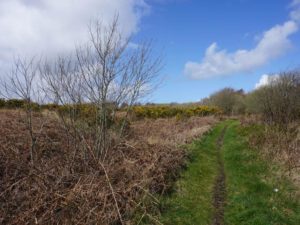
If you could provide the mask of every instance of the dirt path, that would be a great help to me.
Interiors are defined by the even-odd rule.
[[[212,225],[223,225],[224,223],[224,212],[226,193],[226,178],[225,174],[224,163],[221,152],[224,137],[227,127],[224,127],[217,141],[218,154],[217,157],[219,169],[217,178],[215,182],[213,196],[214,215],[213,218]]]

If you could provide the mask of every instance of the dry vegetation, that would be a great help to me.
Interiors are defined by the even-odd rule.
[[[185,162],[186,151],[179,146],[204,133],[217,121],[213,118],[192,118],[193,115],[212,115],[215,109],[207,107],[190,110],[188,114],[190,118],[165,119],[157,121],[148,120],[130,123],[129,119],[132,107],[159,84],[162,65],[162,58],[153,48],[152,43],[146,41],[139,43],[137,48],[130,48],[131,38],[122,36],[118,26],[118,15],[110,24],[105,24],[100,21],[93,21],[89,27],[90,42],[76,47],[69,57],[61,56],[51,61],[33,58],[29,59],[16,59],[11,71],[0,84],[0,106],[7,109],[0,111],[1,138],[0,143],[0,223],[5,224],[132,224],[132,221],[145,216],[152,218],[148,211],[149,202],[157,201],[153,194],[162,194],[169,191],[172,182]],[[122,117],[117,117],[121,105],[127,105]],[[20,110],[11,110],[16,106]]]
[[[174,147],[178,145],[190,142],[196,137],[199,137],[209,130],[211,126],[217,122],[216,118],[212,116],[207,117],[193,117],[183,120],[179,120],[175,118],[165,119],[159,119],[155,120],[147,119],[140,121],[135,122],[132,126],[133,126],[133,131],[138,134],[142,140],[151,144],[163,144]]]
[[[128,131],[126,139],[116,142],[107,159],[102,163],[90,152],[79,151],[75,153],[73,144],[68,134],[53,113],[43,112],[43,115],[37,113],[33,115],[36,140],[35,163],[30,163],[30,140],[24,119],[24,112],[15,110],[0,110],[1,139],[0,148],[0,224],[132,224],[131,215],[137,211],[142,215],[150,217],[145,200],[156,201],[152,194],[161,194],[169,190],[173,179],[177,176],[178,171],[184,164],[184,159],[187,153],[179,146],[206,132],[217,120],[212,117],[205,118],[190,118],[185,121],[179,121],[175,119],[168,119],[150,120],[134,122]],[[43,129],[39,133],[41,124],[43,124]]]
[[[0,111],[0,224],[132,224],[146,215],[150,220],[156,220],[151,215],[151,205],[157,203],[156,194],[162,194],[169,191],[180,169],[184,164],[187,153],[181,146],[202,135],[218,120],[211,115],[220,115],[222,112],[229,116],[244,114],[256,114],[262,118],[266,128],[263,132],[256,136],[267,149],[270,157],[284,159],[290,171],[299,167],[299,134],[297,130],[300,112],[300,71],[291,71],[283,74],[269,85],[247,94],[240,90],[236,91],[227,87],[202,101],[210,106],[189,105],[184,107],[160,106],[134,106],[158,86],[163,63],[160,55],[154,50],[151,42],[140,43],[137,48],[129,48],[130,38],[122,37],[118,26],[118,16],[111,24],[105,25],[99,20],[89,26],[90,41],[84,45],[77,47],[70,56],[59,57],[52,61],[32,59],[17,59],[6,79],[0,82],[0,107],[7,108]],[[130,118],[142,119],[130,122]],[[121,113],[120,106],[126,106]]]
[[[258,149],[261,154],[271,163],[276,162],[274,163],[279,164],[285,169],[281,171],[280,176],[289,176],[294,183],[298,186],[300,185],[300,178],[299,174],[300,170],[300,126],[299,122],[288,123],[288,126],[283,129],[279,127],[274,125],[272,126],[260,123],[257,122],[262,120],[259,116],[249,116],[243,117],[241,119],[242,126],[249,130],[249,142],[252,147]]]

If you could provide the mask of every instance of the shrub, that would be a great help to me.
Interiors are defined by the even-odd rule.
[[[5,107],[10,109],[21,108],[25,105],[25,100],[17,99],[8,99],[7,101],[6,99]]]
[[[291,71],[279,74],[278,78],[274,79],[267,85],[258,89],[251,93],[249,98],[252,109],[249,111],[255,111],[263,116],[264,120],[269,124],[275,124],[281,127],[286,127],[290,123],[299,119],[300,117],[300,71]]]
[[[193,116],[202,116],[215,115],[221,113],[221,109],[220,111],[217,107],[201,106],[189,106],[185,107],[167,106],[135,106],[134,108],[133,106],[133,111],[134,115],[138,118],[150,118],[154,119],[161,118],[165,118],[176,117],[177,119],[186,118]]]
[[[6,103],[5,99],[0,98],[0,108],[4,108]]]

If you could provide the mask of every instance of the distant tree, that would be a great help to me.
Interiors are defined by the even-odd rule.
[[[201,103],[205,105],[213,105],[219,107],[223,112],[224,113],[228,115],[240,114],[245,112],[245,108],[244,99],[245,95],[243,90],[241,89],[237,91],[231,88],[225,88],[213,94],[208,98],[203,99]]]

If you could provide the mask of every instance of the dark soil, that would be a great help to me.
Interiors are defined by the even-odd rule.
[[[212,225],[223,225],[224,223],[224,211],[226,196],[226,178],[225,174],[224,163],[222,157],[221,151],[223,143],[223,141],[227,126],[223,128],[222,132],[217,140],[218,156],[217,155],[218,159],[219,170],[217,178],[215,183],[213,197],[214,214],[213,218]]]

